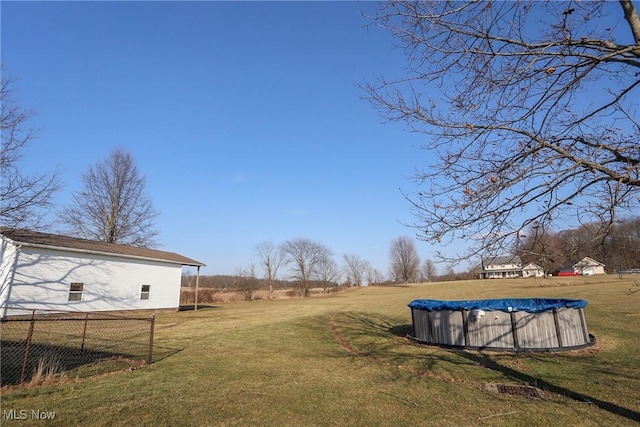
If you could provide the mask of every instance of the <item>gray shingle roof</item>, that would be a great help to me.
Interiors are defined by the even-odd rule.
[[[522,264],[521,258],[517,255],[508,255],[506,256],[499,256],[488,258],[483,258],[482,262],[484,266],[491,265],[517,264]]]
[[[37,247],[45,247],[70,250],[77,252],[94,253],[118,256],[128,258],[153,260],[166,262],[188,266],[204,266],[205,264],[183,256],[176,253],[119,244],[101,242],[53,234],[44,233],[21,229],[0,228],[0,234],[18,245]]]

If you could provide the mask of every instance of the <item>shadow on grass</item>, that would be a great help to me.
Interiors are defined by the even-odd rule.
[[[209,305],[205,304],[198,304],[197,309],[197,311],[204,310],[215,309],[222,308],[219,306]],[[196,311],[195,309],[195,305],[193,304],[189,304],[185,305],[180,305],[178,309],[178,311],[182,312],[183,311]]]
[[[144,359],[144,357],[126,352],[91,349],[81,349],[58,345],[40,344],[33,344],[30,348],[29,356],[25,362],[25,342],[2,341],[2,350],[0,382],[2,386],[13,385],[29,382],[40,364],[59,373],[72,371],[87,365],[91,365],[101,361],[117,358],[136,360]]]
[[[581,393],[575,392],[564,387],[552,384],[540,378],[535,377],[503,365],[502,365],[488,356],[464,351],[457,351],[455,352],[480,366],[499,372],[512,379],[521,381],[537,387],[544,390],[561,395],[579,402],[587,402],[592,404],[603,410],[637,422],[640,422],[640,413],[613,403],[601,400]]]
[[[29,382],[39,369],[39,365],[58,374],[62,374],[74,372],[82,377],[119,370],[128,363],[140,363],[144,365],[148,360],[149,352],[148,345],[140,345],[136,343],[129,343],[128,349],[122,348],[117,350],[81,348],[39,343],[30,345],[28,357],[25,363],[25,342],[3,340],[1,344],[0,373],[0,386],[11,386]],[[174,355],[183,350],[157,345],[153,345],[153,363]],[[114,360],[120,360],[124,363],[113,363]],[[98,364],[105,365],[99,368]]]
[[[153,353],[153,358],[152,362],[154,363],[175,355],[185,349],[182,348],[175,348],[157,345],[158,344],[154,344]]]
[[[420,372],[428,372],[443,371],[457,364],[470,364],[472,363],[462,359],[449,356],[440,352],[432,352],[419,355],[405,351],[404,345],[408,344],[406,336],[412,329],[411,325],[404,324],[396,319],[376,314],[352,312],[340,312],[332,316],[329,323],[336,339],[347,352],[374,360],[381,363],[396,366],[421,365]]]
[[[397,336],[401,337],[405,337],[413,331],[413,326],[410,324],[406,324],[402,325],[394,326],[390,328],[389,327],[389,332],[394,335]]]
[[[556,385],[507,366],[502,365],[489,355],[471,351],[443,349],[436,346],[425,346],[424,355],[418,355],[414,352],[402,352],[403,344],[415,347],[409,340],[399,342],[399,337],[405,338],[413,329],[412,325],[403,324],[395,319],[377,314],[351,312],[343,313],[333,315],[330,324],[339,342],[349,353],[364,357],[392,366],[420,366],[414,371],[421,374],[438,371],[448,372],[446,376],[438,374],[429,376],[455,382],[455,377],[460,374],[454,366],[479,366],[496,371],[507,378],[523,382],[566,397],[579,402],[588,402],[607,412],[635,421],[640,421],[640,413],[628,408]],[[534,352],[523,357],[532,358],[538,357]]]

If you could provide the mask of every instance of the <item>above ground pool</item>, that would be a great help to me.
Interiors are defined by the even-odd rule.
[[[461,348],[521,351],[546,351],[569,350],[589,346],[595,342],[594,337],[589,334],[583,309],[588,301],[581,300],[540,298],[522,299],[470,300],[462,301],[414,300],[408,305],[412,311],[413,335],[409,337],[421,343]]]

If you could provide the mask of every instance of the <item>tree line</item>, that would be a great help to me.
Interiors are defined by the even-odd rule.
[[[344,254],[337,260],[333,251],[321,242],[303,237],[290,239],[278,245],[271,241],[262,241],[255,246],[254,251],[258,261],[236,269],[236,274],[232,276],[226,275],[204,276],[199,279],[199,286],[216,288],[223,290],[236,290],[245,294],[245,299],[250,300],[254,292],[260,289],[269,289],[269,298],[273,298],[274,290],[293,287],[297,296],[305,297],[310,295],[310,288],[322,288],[324,293],[339,287],[354,287],[416,282],[424,279],[424,272],[435,275],[435,266],[430,260],[428,269],[421,269],[420,259],[414,240],[406,235],[392,240],[389,249],[389,277],[374,267],[370,262],[356,254]],[[191,275],[183,275],[182,286],[195,287],[195,278]]]
[[[291,296],[308,297],[312,288],[319,288],[324,293],[346,288],[365,286],[389,286],[438,281],[466,280],[474,277],[474,270],[456,272],[450,267],[439,274],[436,262],[428,257],[422,261],[413,238],[408,236],[400,236],[390,241],[388,256],[388,271],[385,273],[373,267],[369,261],[355,254],[344,254],[336,259],[334,252],[321,242],[306,238],[294,238],[277,245],[271,241],[262,241],[254,247],[254,254],[259,261],[237,268],[234,275],[207,275],[196,278],[193,274],[183,274],[182,287],[195,288],[197,279],[199,287],[243,293],[245,300],[251,300],[258,290],[268,290],[269,298],[273,298],[276,290],[288,289]]]
[[[521,241],[514,247],[514,252],[521,257],[523,263],[533,262],[541,266],[547,272],[553,272],[570,263],[574,263],[587,256],[604,263],[607,271],[612,272],[635,268],[640,268],[640,216],[623,219],[612,225],[607,232],[603,234],[600,223],[588,223],[575,228],[557,231],[548,231],[538,226],[531,226],[525,235],[521,236]]]

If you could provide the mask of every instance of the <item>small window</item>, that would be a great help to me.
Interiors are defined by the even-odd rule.
[[[70,288],[68,299],[68,301],[82,301],[83,291],[84,287],[84,283],[71,283]]]
[[[140,299],[143,300],[149,300],[150,294],[150,285],[143,285],[141,286],[141,290]]]

